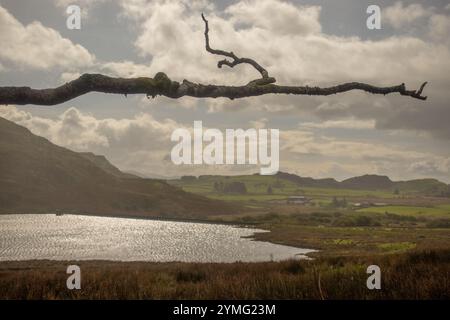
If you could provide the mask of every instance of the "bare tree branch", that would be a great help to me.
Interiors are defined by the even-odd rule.
[[[267,71],[252,59],[238,57],[232,52],[228,52],[211,48],[209,42],[209,27],[208,22],[202,13],[202,18],[205,24],[205,46],[207,51],[212,54],[224,56],[233,60],[224,59],[217,63],[220,69],[224,64],[232,68],[236,65],[246,63],[254,67],[261,75],[260,79],[254,80],[243,86],[208,85],[196,83],[185,80],[181,83],[171,80],[166,74],[159,72],[152,78],[145,77],[135,78],[114,78],[99,74],[84,74],[77,79],[56,88],[46,89],[33,89],[29,87],[0,87],[0,105],[14,104],[19,105],[33,104],[38,105],[55,105],[63,103],[90,92],[98,92],[128,95],[129,94],[145,94],[154,98],[159,95],[176,99],[185,96],[200,98],[215,98],[222,97],[233,99],[271,94],[282,94],[326,96],[354,90],[360,90],[374,94],[388,94],[395,93],[421,100],[427,99],[422,93],[427,82],[423,83],[418,90],[407,90],[404,84],[388,87],[379,87],[357,82],[351,82],[329,87],[289,86],[275,85],[275,78],[270,77]]]
[[[11,104],[24,105],[28,104],[41,105],[57,105],[90,92],[96,92],[120,94],[126,95],[131,94],[145,94],[152,97],[160,95],[175,99],[185,96],[200,98],[213,98],[224,97],[232,99],[273,94],[314,95],[326,96],[354,90],[360,90],[375,94],[382,94],[399,93],[403,95],[423,100],[427,98],[420,96],[420,91],[406,91],[404,84],[390,87],[377,87],[362,83],[353,82],[325,88],[302,86],[281,86],[272,84],[262,85],[228,86],[196,84],[185,80],[181,83],[171,80],[163,73],[159,73],[153,78],[114,78],[98,74],[85,74],[75,80],[53,89],[32,89],[28,87],[0,87],[0,104]]]

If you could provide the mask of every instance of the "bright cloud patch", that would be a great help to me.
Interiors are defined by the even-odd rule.
[[[24,26],[17,20],[6,10],[0,6],[0,41],[2,45],[0,52],[0,60],[7,62],[11,62],[20,67],[28,67],[38,69],[46,69],[54,67],[59,67],[69,69],[92,65],[94,58],[83,46],[74,43],[63,37],[55,30],[44,26],[39,22],[33,22],[28,25]]]
[[[432,10],[424,8],[421,4],[410,4],[405,6],[400,0],[393,5],[387,8],[383,12],[383,19],[390,24],[395,28],[400,28],[413,22],[421,18],[429,16],[432,14]]]

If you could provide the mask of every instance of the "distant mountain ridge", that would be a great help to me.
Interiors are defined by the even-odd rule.
[[[450,186],[436,179],[418,179],[406,181],[392,181],[388,176],[369,174],[349,178],[342,181],[338,181],[333,178],[316,179],[309,177],[302,177],[295,174],[279,171],[274,177],[294,183],[299,187],[324,188],[331,188],[350,189],[374,191],[378,190],[383,191],[389,191],[394,193],[399,192],[415,192],[430,196],[450,197]],[[245,182],[247,178],[261,176],[257,173],[252,175],[234,176],[242,179],[240,181]],[[225,176],[203,175],[197,179],[214,179],[214,177],[227,177]],[[196,179],[196,177],[190,176],[183,176],[180,181],[191,179]],[[260,178],[264,180],[265,175]]]
[[[204,215],[228,213],[236,208],[223,202],[188,193],[163,181],[140,178],[134,175],[122,172],[111,164],[105,157],[87,153],[78,153],[53,144],[46,139],[35,135],[25,128],[0,117],[0,213],[34,213],[67,212],[92,214],[170,217],[190,218]]]
[[[392,181],[389,177],[381,175],[367,174],[346,179],[340,182],[332,178],[322,179],[305,178],[297,175],[283,172],[278,172],[277,175],[280,178],[285,179],[298,184],[298,185],[306,187],[331,188],[357,189],[366,190],[390,190],[394,192],[396,191],[417,191],[428,195],[445,196],[450,195],[450,186],[436,179],[418,179],[406,181]]]

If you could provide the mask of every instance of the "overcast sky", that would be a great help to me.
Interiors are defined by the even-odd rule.
[[[192,128],[194,120],[201,120],[206,128],[280,128],[280,169],[304,176],[344,178],[367,173],[387,175],[396,180],[432,177],[450,183],[450,6],[447,1],[352,1],[321,0],[299,1],[257,0],[226,1],[148,0],[0,0],[0,86],[15,85],[41,88],[57,86],[86,72],[126,77],[151,76],[161,70],[173,79],[222,84],[245,84],[259,75],[249,66],[216,69],[218,57],[209,54],[204,50],[203,23],[199,14],[204,11],[210,22],[211,46],[256,59],[282,84],[323,86],[351,81],[367,82],[376,85],[395,85],[405,82],[408,88],[417,89],[423,81],[430,81],[425,93],[430,99],[425,102],[397,95],[377,96],[357,91],[328,97],[280,96],[275,95],[237,100],[184,98],[176,100],[159,97],[151,101],[142,96],[119,96],[93,93],[54,107],[30,106],[0,107],[0,115],[27,127],[33,132],[70,149],[103,154],[120,169],[137,171],[150,176],[178,176],[184,174],[233,174],[258,172],[257,168],[248,166],[174,166],[168,157],[174,143],[169,140],[173,130],[180,127]],[[83,9],[82,30],[67,30],[65,10],[69,4],[77,4]],[[366,26],[368,4],[378,4],[382,10],[382,30],[368,30]]]

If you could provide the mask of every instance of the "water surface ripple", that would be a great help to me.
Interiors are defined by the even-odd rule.
[[[165,262],[172,261],[195,262],[233,262],[238,261],[249,262],[277,260],[292,258],[302,258],[304,254],[314,250],[303,249],[257,241],[245,238],[263,230],[237,227],[229,225],[136,219],[70,215],[57,216],[53,214],[23,214],[21,215],[0,215],[0,261],[41,259],[62,260],[105,260],[128,261],[154,261]]]

